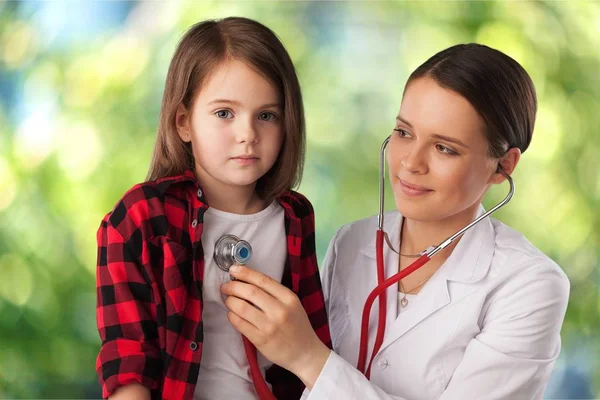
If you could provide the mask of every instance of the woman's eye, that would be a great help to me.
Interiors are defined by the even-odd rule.
[[[404,138],[406,137],[410,137],[410,134],[406,131],[402,129],[399,128],[395,128],[394,131],[396,131],[400,137]]]
[[[437,150],[444,154],[453,155],[458,155],[458,153],[452,149],[440,144],[437,144],[436,146]]]
[[[277,117],[274,113],[270,112],[264,112],[259,115],[259,119],[266,121],[272,121],[276,119]]]
[[[234,116],[233,115],[230,110],[220,110],[214,113],[219,118],[224,119],[228,119]]]

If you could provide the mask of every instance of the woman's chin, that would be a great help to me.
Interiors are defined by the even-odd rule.
[[[434,205],[429,202],[425,202],[417,203],[400,198],[401,199],[396,198],[396,207],[400,214],[405,218],[417,221],[424,221],[422,222],[439,220],[441,216],[439,205]]]

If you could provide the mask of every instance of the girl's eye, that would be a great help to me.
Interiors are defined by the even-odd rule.
[[[277,117],[274,113],[270,112],[264,112],[259,115],[259,119],[266,121],[272,121],[276,119]]]
[[[394,131],[398,133],[398,137],[399,136],[402,138],[410,137],[410,134],[406,131],[400,128],[395,128]]]
[[[452,149],[440,144],[437,144],[436,147],[437,150],[444,154],[451,155],[458,155],[458,153]]]
[[[219,118],[224,119],[228,119],[233,117],[233,114],[228,110],[219,110],[215,112],[215,115]]]

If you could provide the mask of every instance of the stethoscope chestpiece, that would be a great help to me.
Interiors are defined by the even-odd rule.
[[[219,238],[215,244],[214,259],[220,269],[228,273],[230,267],[234,264],[246,265],[251,260],[252,254],[252,247],[248,242],[240,239],[236,236],[231,234],[225,234]]]

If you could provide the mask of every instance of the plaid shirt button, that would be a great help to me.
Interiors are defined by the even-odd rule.
[[[196,228],[196,227],[198,223],[198,222],[195,218],[192,222],[191,226],[193,227],[191,228]]]
[[[189,346],[191,351],[193,351],[197,350],[198,346],[196,342],[191,342]]]
[[[199,199],[202,197],[203,193],[201,189],[198,189],[197,196]]]

